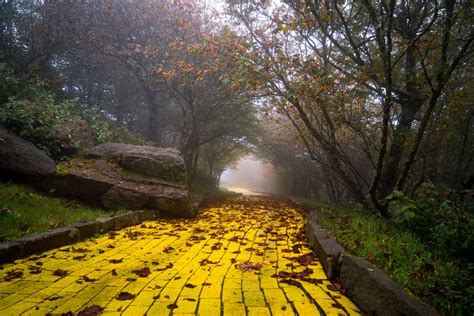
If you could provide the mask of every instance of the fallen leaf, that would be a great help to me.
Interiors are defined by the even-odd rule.
[[[72,252],[83,253],[89,252],[92,251],[85,248],[76,248],[72,247]]]
[[[134,270],[131,271],[137,275],[137,276],[142,277],[146,277],[151,274],[151,270],[147,267],[143,267],[145,268]]]
[[[126,292],[121,292],[117,295],[116,299],[119,300],[132,300],[136,295]]]
[[[190,283],[186,283],[185,286],[185,287],[190,288],[194,288],[197,286]]]
[[[73,260],[80,260],[86,258],[87,255],[83,254],[85,255],[75,256],[74,255]]]
[[[285,283],[291,285],[301,287],[302,285],[301,283],[295,280],[291,279],[286,279],[278,281],[281,283]]]
[[[259,271],[264,266],[261,264],[256,264],[246,261],[248,262],[244,262],[238,265],[237,266],[238,269],[244,272],[251,271]]]
[[[68,273],[68,271],[60,269],[58,269],[54,271],[53,274],[53,275],[58,276],[66,276]]]
[[[82,279],[86,282],[92,282],[96,281],[96,279],[90,278],[87,276],[83,276]]]
[[[93,316],[101,314],[103,312],[104,308],[103,308],[98,305],[93,305],[89,307],[87,307],[78,313],[78,316]]]
[[[170,253],[173,249],[174,251],[174,248],[169,246],[167,248],[166,246],[163,250],[163,252],[168,253]]]
[[[179,308],[177,307],[179,306],[175,303],[173,303],[168,305],[167,304],[167,308],[172,310],[173,309]]]
[[[24,273],[20,270],[12,270],[7,272],[5,277],[2,279],[5,281],[10,281],[18,278],[22,278],[23,274]]]
[[[30,274],[38,274],[42,272],[42,269],[40,267],[36,266],[31,266],[27,269],[29,269]]]

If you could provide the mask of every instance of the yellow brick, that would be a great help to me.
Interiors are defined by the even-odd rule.
[[[262,277],[260,280],[260,285],[264,290],[265,288],[272,289],[279,288],[278,282],[276,278],[268,277]]]
[[[336,301],[346,309],[350,314],[359,315],[361,314],[361,312],[357,306],[346,297],[342,296],[337,296]]]
[[[46,299],[52,296],[61,290],[59,288],[55,288],[47,287],[32,294],[25,298],[25,301],[32,302],[41,302]]]
[[[248,316],[262,316],[266,315],[270,316],[271,314],[270,309],[267,307],[248,307]]]
[[[180,296],[176,302],[176,303],[178,307],[175,309],[173,309],[173,314],[195,314],[197,308],[198,302],[196,299],[190,301],[188,297],[182,297]]]
[[[245,305],[248,307],[252,306],[255,307],[259,307],[266,306],[266,304],[264,296],[262,292],[260,291],[243,291],[244,301]]]
[[[113,299],[120,293],[122,289],[121,287],[108,286],[104,288],[95,296],[94,295],[94,300],[101,301],[108,301]]]
[[[235,209],[230,205],[208,210],[195,220],[161,220],[146,222],[147,226],[155,225],[155,228],[143,228],[139,225],[119,231],[114,241],[105,236],[91,239],[62,249],[85,248],[92,250],[81,260],[71,260],[80,253],[55,250],[44,253],[45,257],[39,260],[33,257],[2,266],[0,270],[0,280],[9,270],[24,269],[24,279],[0,283],[0,315],[6,315],[24,310],[32,315],[71,311],[76,312],[93,303],[105,307],[105,315],[138,315],[146,313],[150,315],[191,315],[219,315],[222,307],[224,315],[269,314],[271,309],[272,315],[292,315],[295,308],[301,314],[318,314],[316,307],[300,288],[280,282],[271,276],[281,271],[301,271],[306,268],[289,259],[311,252],[310,246],[295,239],[296,232],[305,225],[302,216],[293,209],[284,207],[278,211],[268,210],[262,206]],[[332,305],[336,301],[352,314],[359,311],[349,300],[338,293],[328,290],[326,276],[319,263],[314,263],[307,267],[313,270],[311,278],[324,280],[322,286],[300,281],[306,292],[320,303],[328,315],[339,314],[341,310]],[[237,265],[247,261],[264,264],[259,271],[241,271]],[[133,300],[121,301],[114,299],[121,290],[137,295]],[[43,272],[35,275],[29,273],[28,266],[34,265],[38,261],[43,262]],[[131,271],[149,266],[152,273],[146,277],[138,277]],[[296,244],[302,244],[300,254],[282,252]],[[128,231],[145,233],[134,241],[125,236]],[[55,269],[67,270],[69,275],[62,277],[52,275]],[[267,228],[285,238],[275,241],[276,235],[267,233]],[[77,282],[84,276],[95,279],[92,283],[83,281]],[[172,312],[167,306],[175,302],[179,305]],[[191,236],[206,236],[205,240],[192,240]],[[278,218],[279,213],[290,216],[291,220]],[[111,264],[110,259],[124,259],[121,263]],[[211,249],[217,243],[223,243],[220,249]],[[215,262],[201,265],[202,260]],[[195,233],[198,227],[206,232]],[[126,278],[137,278],[133,282]],[[107,248],[111,244],[116,248]],[[330,292],[334,299],[326,293]],[[290,262],[295,268],[289,267]]]
[[[35,283],[34,282],[23,280],[20,281],[15,283],[13,283],[3,288],[0,288],[0,293],[7,294],[17,293],[23,289],[28,287]]]
[[[258,278],[256,279],[243,279],[242,283],[242,287],[243,291],[260,291],[260,284]]]
[[[176,301],[176,300],[180,293],[180,289],[172,288],[165,287],[160,293],[160,295],[158,299],[160,301],[168,301],[168,302],[172,301],[172,302]]]
[[[294,302],[304,302],[308,301],[308,299],[304,292],[298,288],[293,286],[288,286],[290,287],[284,287],[283,289],[289,301]]]
[[[167,307],[170,303],[171,302],[159,301],[155,301],[148,311],[147,315],[169,315],[170,311],[171,310]]]
[[[284,290],[278,289],[266,289],[268,288],[264,289],[264,293],[266,300],[269,304],[276,303],[285,303],[288,301],[287,300],[283,291]]]
[[[243,302],[243,297],[242,292],[240,288],[228,288],[224,287],[223,290],[222,297],[222,301],[225,302]]]
[[[223,307],[223,315],[226,316],[241,316],[246,315],[246,311],[245,306],[243,303],[233,302],[225,302],[224,300]]]
[[[134,305],[130,305],[123,311],[122,315],[132,316],[145,315],[147,312],[149,308],[149,306],[142,306]]]
[[[52,309],[47,309],[35,306],[33,306],[33,307],[23,313],[22,316],[43,316],[51,313],[52,311]]]
[[[299,315],[304,316],[310,316],[319,315],[319,311],[316,306],[307,300],[307,301],[292,302]]]
[[[331,298],[322,288],[317,285],[305,282],[302,282],[302,284],[305,290],[309,293],[311,297],[317,300],[322,299],[331,299]]]
[[[291,316],[295,315],[291,306],[289,303],[270,303],[269,305],[273,316]]]
[[[52,312],[52,314],[60,314],[64,313],[71,312],[75,313],[81,310],[87,303],[89,299],[90,298],[70,298],[69,300],[65,301],[65,303],[61,305]]]
[[[36,305],[35,303],[21,302],[20,302],[10,306],[9,306],[7,311],[2,311],[1,314],[6,316],[7,315],[18,315],[28,310]]]
[[[220,315],[221,311],[221,304],[220,299],[207,298],[205,299],[200,299],[198,307],[198,315],[205,316],[216,315]]]
[[[157,295],[156,294],[155,292],[142,290],[142,291],[138,293],[131,303],[131,305],[151,306],[155,299],[153,298]]]
[[[221,294],[221,286],[220,284],[216,284],[218,285],[204,286],[202,289],[202,291],[200,295],[200,298],[203,299],[220,298]]]

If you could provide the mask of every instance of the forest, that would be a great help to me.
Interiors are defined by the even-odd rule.
[[[390,261],[378,262],[393,253],[391,248],[364,255],[377,264],[386,265],[392,277],[443,313],[455,315],[470,314],[474,308],[474,103],[474,2],[461,0],[286,0],[206,1],[202,0],[78,1],[46,0],[0,0],[0,123],[30,141],[57,161],[67,161],[89,144],[120,143],[178,148],[183,156],[190,186],[197,191],[217,191],[222,172],[236,165],[243,156],[251,154],[272,166],[278,194],[345,210],[331,228],[344,236],[343,227],[356,216],[376,221],[388,231],[395,229],[411,235],[421,248],[415,270],[400,276]],[[364,222],[354,229],[371,229]]]

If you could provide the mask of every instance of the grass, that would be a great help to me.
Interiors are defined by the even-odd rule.
[[[460,315],[474,311],[474,292],[472,264],[467,265],[459,261],[436,257],[431,250],[410,232],[400,229],[390,222],[372,214],[359,212],[317,201],[299,199],[303,204],[322,210],[322,226],[332,232],[335,238],[347,251],[371,262],[381,269],[397,282],[442,313],[452,315]]]
[[[23,185],[13,184],[0,184],[0,241],[5,241],[14,240],[33,233],[42,232],[69,225],[82,220],[91,220],[103,216],[110,215],[110,212],[85,206],[76,201],[63,199],[40,194],[28,187]]]

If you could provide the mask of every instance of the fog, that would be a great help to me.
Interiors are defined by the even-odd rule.
[[[225,170],[221,176],[220,181],[220,185],[225,188],[230,190],[242,192],[246,190],[256,193],[277,193],[276,176],[274,169],[272,165],[261,160],[252,155],[249,155],[242,157],[236,165]]]

